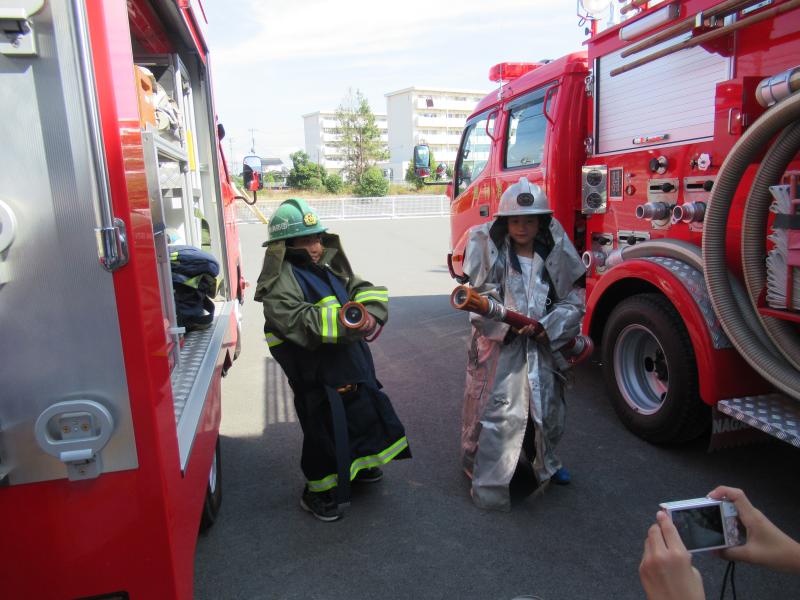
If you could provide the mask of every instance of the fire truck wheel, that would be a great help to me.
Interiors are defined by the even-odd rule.
[[[652,443],[677,443],[696,438],[709,426],[709,410],[699,397],[697,372],[694,352],[684,323],[671,303],[660,294],[641,294],[626,299],[614,308],[605,326],[602,351],[604,375],[614,409],[622,422],[636,435]]]
[[[215,522],[220,511],[222,500],[222,488],[221,457],[220,440],[218,436],[216,444],[215,450],[209,475],[208,485],[202,511],[200,527],[201,532],[208,530]]]

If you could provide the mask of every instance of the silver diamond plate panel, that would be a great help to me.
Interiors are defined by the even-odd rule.
[[[732,348],[731,343],[721,326],[714,312],[704,278],[702,273],[685,262],[676,259],[665,257],[652,257],[643,259],[659,264],[672,272],[688,291],[700,309],[706,324],[715,349]]]
[[[176,424],[180,421],[181,416],[212,338],[218,315],[211,327],[203,330],[189,332],[184,339],[184,344],[180,352],[180,368],[176,367],[171,374]]]
[[[771,395],[755,396],[729,399],[718,402],[717,407],[719,411],[790,444],[800,449],[800,402],[780,394]]]

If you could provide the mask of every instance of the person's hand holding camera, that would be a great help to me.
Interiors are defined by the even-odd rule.
[[[800,545],[777,527],[759,510],[754,507],[741,489],[719,486],[707,495],[712,499],[727,499],[735,504],[740,520],[747,530],[747,540],[744,545],[723,549],[718,554],[727,560],[748,562],[784,572],[800,574]]]
[[[650,527],[645,543],[643,556],[639,569],[641,581],[649,600],[703,600],[705,596],[702,578],[698,570],[691,565],[692,559],[672,521],[664,511],[658,511],[657,522]]]

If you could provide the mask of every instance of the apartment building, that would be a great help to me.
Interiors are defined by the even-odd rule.
[[[337,173],[344,167],[343,159],[338,144],[340,137],[336,131],[338,126],[335,112],[318,111],[303,115],[304,123],[305,151],[309,156],[310,160],[325,167],[329,173]],[[375,114],[376,124],[381,132],[381,139],[386,145],[388,142],[388,129],[387,116],[383,114]]]
[[[483,91],[435,88],[411,87],[385,94],[387,105],[389,158],[389,165],[392,171],[394,180],[402,180],[412,158],[413,148],[416,144],[424,143],[429,145],[437,163],[444,162],[450,166],[454,164],[461,134],[467,118],[477,104],[489,92]]]

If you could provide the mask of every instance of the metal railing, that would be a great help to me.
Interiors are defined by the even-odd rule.
[[[446,195],[402,195],[400,196],[372,197],[352,197],[313,199],[303,198],[322,220],[381,219],[444,216],[449,216],[449,201]],[[241,201],[237,201],[237,220],[241,223],[259,223],[260,219],[252,208]],[[283,200],[259,200],[255,206],[268,219]]]

